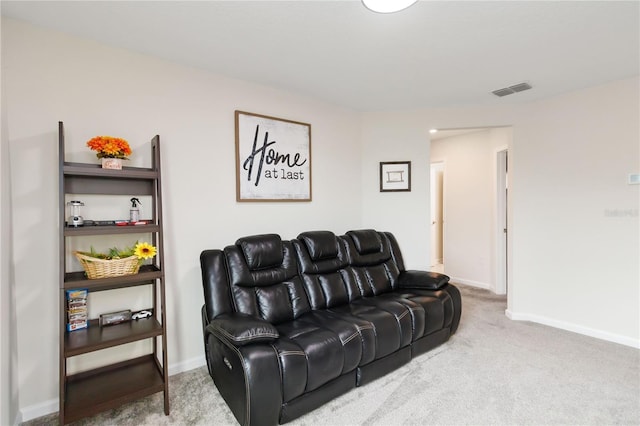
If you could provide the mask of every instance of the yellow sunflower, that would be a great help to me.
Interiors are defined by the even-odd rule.
[[[140,259],[148,259],[154,257],[156,254],[156,247],[148,243],[145,242],[141,243],[137,243],[135,247],[134,254]]]

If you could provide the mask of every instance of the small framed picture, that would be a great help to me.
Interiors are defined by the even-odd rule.
[[[398,161],[396,162],[380,162],[380,192],[411,192],[411,161]]]

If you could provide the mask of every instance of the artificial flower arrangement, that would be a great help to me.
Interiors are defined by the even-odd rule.
[[[125,139],[108,136],[96,136],[87,142],[87,146],[92,150],[97,151],[97,158],[110,158],[127,159],[127,156],[131,155],[132,151],[128,143]]]
[[[87,252],[76,251],[75,254],[85,270],[89,279],[104,278],[134,274],[138,272],[140,267],[145,259],[149,259],[155,256],[157,251],[156,247],[146,242],[136,242],[135,246],[128,247],[121,250],[115,247],[109,249],[108,253],[99,253],[95,251],[93,247]]]

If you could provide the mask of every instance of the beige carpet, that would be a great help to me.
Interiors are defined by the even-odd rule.
[[[532,323],[511,321],[505,317],[506,299],[483,290],[460,285],[463,297],[463,313],[458,332],[445,344],[412,360],[408,365],[368,385],[359,388],[288,424],[292,426],[313,425],[543,425],[640,425],[640,351],[635,349]],[[163,416],[161,394],[155,395],[76,423],[80,425],[238,425],[203,367],[170,377],[171,416]],[[22,424],[27,425],[57,425],[57,415],[50,415]]]

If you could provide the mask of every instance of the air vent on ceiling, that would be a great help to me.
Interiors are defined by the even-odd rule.
[[[507,96],[508,95],[527,90],[533,87],[529,84],[525,82],[504,88],[503,88],[492,91],[493,94],[499,97]]]

